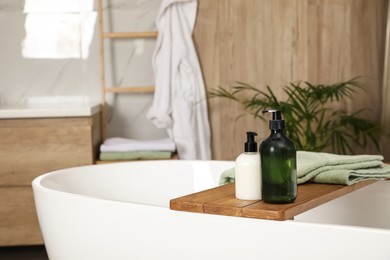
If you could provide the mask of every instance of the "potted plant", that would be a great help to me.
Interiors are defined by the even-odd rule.
[[[244,106],[245,110],[252,114],[257,118],[265,120],[261,112],[266,109],[277,109],[282,111],[286,125],[286,134],[295,142],[297,150],[317,151],[322,151],[326,148],[331,147],[335,153],[344,154],[354,154],[354,145],[364,148],[370,140],[379,151],[379,142],[380,124],[360,117],[361,113],[368,109],[364,108],[349,114],[343,109],[337,107],[334,103],[344,99],[352,99],[354,93],[358,90],[362,90],[363,86],[359,82],[357,77],[350,80],[330,85],[319,84],[315,85],[308,82],[291,83],[283,87],[283,91],[287,96],[287,100],[281,100],[277,97],[269,86],[263,91],[249,84],[241,82],[227,90],[221,87],[212,90],[207,93],[209,98],[217,97],[226,98],[239,103]],[[243,97],[242,93],[252,93],[251,97],[247,98]]]

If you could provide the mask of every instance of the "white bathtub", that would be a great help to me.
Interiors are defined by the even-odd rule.
[[[390,259],[390,181],[379,182],[340,198],[301,215],[290,221],[273,221],[174,211],[169,209],[169,199],[216,186],[221,172],[233,166],[233,162],[211,161],[176,161],[153,161],[98,165],[66,169],[42,175],[33,181],[33,187],[38,216],[47,251],[51,260],[66,260],[177,259],[183,260],[194,259],[235,259],[376,259]]]

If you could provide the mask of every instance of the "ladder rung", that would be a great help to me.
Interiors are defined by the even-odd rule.
[[[135,86],[133,87],[106,87],[105,90],[106,92],[113,93],[153,93],[155,88],[153,87],[155,86]]]
[[[103,37],[106,38],[156,38],[157,36],[157,32],[152,31],[148,31],[146,32],[107,32],[103,33]]]

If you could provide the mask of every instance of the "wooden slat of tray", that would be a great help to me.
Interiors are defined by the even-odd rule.
[[[267,204],[260,200],[239,200],[235,198],[235,190],[234,183],[221,186],[211,189],[196,193],[173,199],[170,202],[170,209],[175,210],[231,216],[245,217],[262,219],[279,220],[284,220],[291,219],[295,216],[318,206],[375,182],[375,181],[368,180],[349,186],[342,185],[316,184],[309,183],[298,186],[298,196],[294,203],[286,204]]]

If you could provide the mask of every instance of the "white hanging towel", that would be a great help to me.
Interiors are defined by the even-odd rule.
[[[159,128],[166,128],[168,133],[175,143],[177,150],[180,159],[197,159],[206,160],[211,159],[210,136],[210,128],[208,118],[207,103],[203,78],[195,47],[192,38],[192,34],[195,22],[197,7],[197,0],[163,0],[156,20],[158,32],[156,47],[153,57],[153,66],[155,77],[155,93],[152,106],[148,112],[147,117],[150,120]]]

